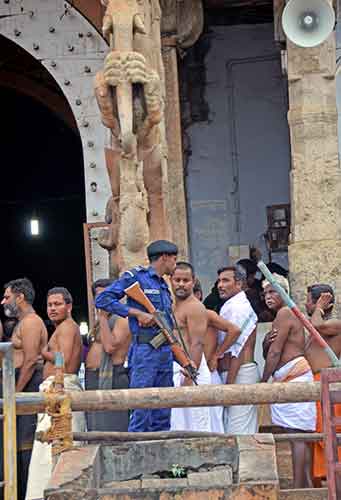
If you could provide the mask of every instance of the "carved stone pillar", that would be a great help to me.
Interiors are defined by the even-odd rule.
[[[187,216],[185,190],[183,170],[182,140],[178,74],[177,59],[177,55],[175,43],[172,44],[171,39],[168,37],[163,45],[162,53],[165,72],[166,101],[165,106],[165,118],[166,134],[168,149],[168,190],[169,210],[168,210],[173,239],[177,244],[179,248],[179,255],[188,259],[188,245]]]
[[[169,204],[168,211],[173,239],[179,247],[179,255],[188,259],[188,245],[187,216],[184,174],[180,106],[177,53],[178,49],[183,55],[185,50],[196,42],[203,30],[203,13],[202,0],[186,0],[186,2],[180,2],[176,0],[160,0],[162,12],[161,26],[162,36],[162,55],[165,74],[165,87],[166,91],[165,110],[165,117],[166,135],[168,150],[168,196]]]
[[[336,63],[334,32],[322,45],[312,48],[299,48],[287,40],[289,95],[289,108],[288,119],[290,127],[292,158],[291,183],[291,205],[292,215],[291,242],[289,249],[290,276],[294,298],[301,307],[304,303],[307,285],[320,282],[328,283],[335,287],[340,307],[341,279],[341,174],[338,151],[335,69]]]

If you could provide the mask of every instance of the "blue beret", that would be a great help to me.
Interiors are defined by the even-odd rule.
[[[158,240],[149,244],[147,248],[147,252],[148,258],[150,258],[157,255],[167,254],[172,255],[177,255],[178,253],[178,247],[173,243],[169,241],[165,240]]]

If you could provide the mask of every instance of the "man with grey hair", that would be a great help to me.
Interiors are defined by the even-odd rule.
[[[243,289],[246,278],[246,271],[240,266],[222,267],[218,272],[218,290],[220,298],[225,301],[220,311],[220,316],[240,328],[241,333],[231,346],[229,335],[222,331],[218,332],[218,346],[216,354],[218,361],[218,370],[221,374],[223,383],[234,384],[251,384],[259,382],[259,373],[257,365],[254,360],[254,354],[256,334],[257,317],[249,302]],[[256,405],[248,405],[246,406],[232,406],[224,409],[224,431],[229,434],[255,434],[258,430],[258,414]]]
[[[264,281],[263,285],[266,305],[277,314],[273,323],[273,331],[268,335],[263,344],[264,357],[266,359],[262,382],[267,382],[272,375],[274,382],[313,382],[313,374],[310,365],[305,357],[305,338],[303,326],[299,320],[285,304],[281,297],[268,281]],[[316,407],[314,402],[271,404],[271,415],[273,427],[273,432],[288,433],[316,431]],[[311,487],[311,453],[310,444],[303,441],[291,440],[293,464],[294,488]],[[282,276],[274,274],[277,282],[289,293],[288,281]]]
[[[10,340],[13,346],[13,359],[15,371],[17,392],[37,392],[43,379],[43,363],[42,352],[48,341],[48,335],[43,320],[38,316],[33,307],[35,296],[35,290],[30,280],[26,278],[20,278],[11,281],[4,286],[4,295],[1,303],[8,320],[14,321],[15,326]],[[20,472],[20,480],[18,484],[18,499],[22,500],[25,496],[28,472],[37,420],[36,415],[19,415],[17,419],[17,461]],[[2,480],[2,461],[3,457],[0,457],[0,480]],[[2,398],[2,383],[0,370],[0,395]],[[2,430],[0,430],[0,445],[2,449]],[[2,490],[0,496],[2,500]]]

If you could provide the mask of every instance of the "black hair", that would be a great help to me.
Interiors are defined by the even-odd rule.
[[[97,288],[106,288],[111,285],[114,281],[113,279],[105,278],[104,278],[96,280],[92,285],[91,288],[93,296],[94,297],[95,297]]]
[[[235,281],[245,281],[246,279],[246,270],[241,266],[237,265],[235,266],[227,266],[220,268],[217,272],[218,276],[222,273],[226,271],[231,271],[234,273],[234,277]]]
[[[271,273],[275,273],[279,275],[283,276],[286,278],[288,278],[288,271],[280,265],[274,262],[273,262],[266,264],[268,268]]]
[[[250,259],[241,259],[237,262],[237,266],[241,266],[245,269],[247,276],[247,277],[251,274],[256,274],[257,270],[258,270],[257,266],[254,261],[253,261]]]
[[[314,304],[317,302],[320,297],[322,293],[330,293],[332,296],[331,303],[335,303],[335,294],[333,289],[330,285],[324,284],[315,284],[313,285],[308,287],[307,291],[311,294],[312,300]]]
[[[193,292],[194,293],[201,292],[199,293],[203,294],[203,292],[200,280],[197,278],[196,278],[194,283]]]
[[[64,287],[55,287],[51,289],[50,289],[47,294],[47,297],[52,296],[50,295],[60,294],[62,295],[64,300],[66,304],[72,304],[73,302],[73,300],[70,292]]]
[[[177,263],[176,261],[176,266],[174,271],[177,269],[181,269],[190,270],[193,278],[195,277],[194,267],[189,262],[183,261],[178,261]]]
[[[31,305],[33,304],[35,297],[35,291],[32,283],[29,279],[25,278],[20,278],[22,279],[17,279],[9,281],[8,283],[4,285],[4,288],[10,288],[13,294],[23,294],[26,302]]]

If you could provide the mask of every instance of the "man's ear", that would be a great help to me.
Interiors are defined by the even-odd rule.
[[[72,311],[72,304],[70,303],[68,304],[66,304],[66,308],[68,313],[70,314]]]
[[[17,303],[20,304],[25,300],[25,297],[23,293],[19,293],[16,297]]]

